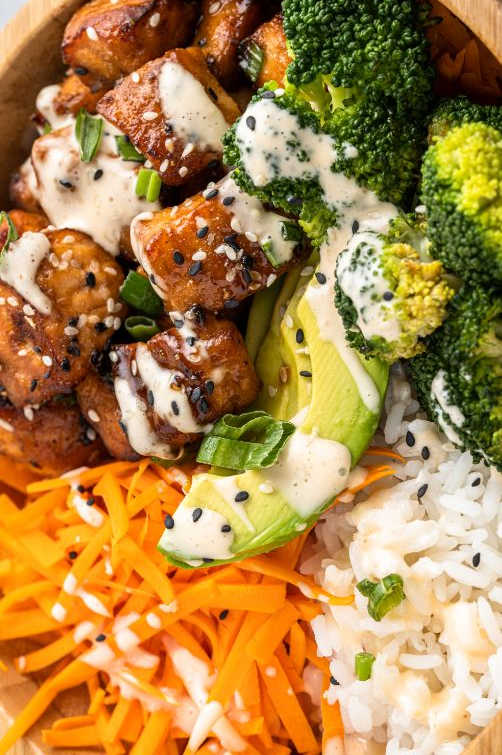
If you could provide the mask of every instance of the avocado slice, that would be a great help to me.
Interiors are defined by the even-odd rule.
[[[245,341],[251,360],[255,361],[260,349],[269,329],[275,306],[276,301],[281,291],[284,281],[284,276],[276,280],[271,286],[261,290],[254,295],[249,314],[245,337]]]
[[[291,421],[297,426],[275,464],[269,468],[224,475],[215,470],[195,476],[190,490],[175,515],[173,527],[164,532],[158,547],[173,564],[188,568],[202,565],[228,563],[265,552],[284,544],[314,523],[345,485],[350,468],[356,464],[376,430],[388,381],[388,367],[376,359],[367,360],[347,346],[341,321],[334,305],[333,276],[334,260],[328,260],[329,275],[305,277],[301,268],[291,271],[286,277],[274,306],[269,330],[261,345],[256,361],[257,371],[265,385],[256,404],[276,418]],[[277,380],[281,367],[287,367],[288,379],[284,382]],[[298,344],[297,330],[304,336]],[[277,392],[267,390],[268,386],[277,387]]]

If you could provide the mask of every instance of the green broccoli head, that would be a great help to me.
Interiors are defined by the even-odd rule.
[[[502,471],[502,299],[500,291],[479,285],[463,286],[451,302],[449,315],[443,326],[428,338],[427,351],[409,362],[412,377],[420,402],[431,418],[443,428],[451,441],[462,448],[470,450],[476,460],[482,458]]]
[[[423,223],[400,215],[391,224],[390,231],[386,235],[365,231],[356,233],[338,259],[336,275],[335,302],[346,329],[346,337],[351,346],[366,356],[378,356],[391,364],[401,358],[409,358],[424,350],[424,339],[441,325],[446,315],[447,306],[454,293],[447,280],[441,262],[430,260],[427,254],[428,243],[423,231]]]
[[[484,123],[502,132],[502,107],[491,105],[480,105],[472,102],[465,95],[442,101],[433,114],[429,126],[429,141],[433,143],[442,138],[453,128],[469,123]]]
[[[495,280],[502,281],[502,132],[482,123],[467,123],[450,130],[445,137],[430,147],[425,156],[422,171],[422,199],[427,211],[429,237],[432,243],[431,254],[443,262],[446,266],[465,279]]]

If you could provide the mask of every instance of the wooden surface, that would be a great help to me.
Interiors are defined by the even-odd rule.
[[[8,176],[19,165],[26,155],[31,134],[27,126],[37,92],[46,84],[54,82],[62,72],[59,45],[64,26],[73,11],[81,4],[81,0],[31,0],[0,34],[0,150],[2,157],[0,164],[0,208],[6,204]],[[498,58],[502,61],[502,0],[443,0],[443,4],[465,22]],[[0,727],[9,723],[33,693],[36,687],[33,681],[24,679],[11,670],[7,676],[0,680]],[[465,751],[465,755],[502,755],[502,712]],[[47,747],[41,744],[39,728],[31,737],[13,750],[12,755],[40,755],[47,752]],[[59,714],[74,714],[78,700],[66,699],[59,704]],[[50,713],[45,725],[52,718]]]

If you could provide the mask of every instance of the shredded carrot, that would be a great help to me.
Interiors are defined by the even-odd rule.
[[[146,459],[136,463],[115,462],[50,481],[34,477],[31,471],[20,478],[26,493],[21,509],[14,494],[0,492],[0,641],[33,637],[33,645],[14,661],[18,673],[51,672],[0,742],[0,755],[4,755],[48,710],[60,692],[84,685],[88,698],[79,714],[58,720],[41,734],[48,748],[97,748],[109,755],[152,755],[188,753],[189,731],[183,729],[184,720],[194,722],[205,703],[182,668],[189,661],[207,670],[205,692],[208,703],[221,705],[222,718],[203,731],[199,753],[212,752],[207,743],[214,743],[220,751],[231,750],[230,741],[245,755],[260,753],[319,752],[320,733],[303,707],[303,670],[310,661],[327,673],[327,660],[318,658],[308,622],[322,610],[322,603],[347,604],[354,598],[331,595],[295,569],[309,532],[304,533],[274,553],[211,569],[183,570],[170,565],[156,549],[166,514],[173,512],[190,484],[190,468],[162,469]],[[81,520],[75,499],[78,494],[99,513],[97,527]],[[363,486],[391,473],[390,467],[369,467]],[[180,666],[176,661],[176,648],[188,654]]]

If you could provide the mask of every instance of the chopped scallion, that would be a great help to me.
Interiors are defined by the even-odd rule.
[[[378,582],[373,582],[368,579],[360,581],[356,586],[359,592],[364,596],[368,598],[368,613],[375,621],[379,621],[391,610],[396,607],[405,599],[403,578],[397,574],[389,574]]]
[[[0,214],[0,225],[3,225],[4,221],[7,223],[7,234],[6,239],[0,251],[0,260],[8,249],[11,242],[15,241],[19,238],[17,230],[10,216],[7,212],[3,211]]]
[[[143,168],[139,171],[136,186],[136,195],[139,197],[143,197],[150,202],[156,202],[159,198],[162,182],[158,173],[153,170]]]
[[[261,47],[254,41],[250,41],[243,49],[240,57],[239,64],[241,68],[249,79],[253,82],[256,82],[262,69],[264,58],[264,53]]]
[[[129,316],[125,321],[125,327],[127,331],[135,341],[147,341],[161,331],[154,319],[141,315]]]
[[[365,652],[360,652],[355,655],[355,673],[359,681],[366,681],[370,679],[372,671],[372,667],[376,657],[373,654]]]
[[[161,314],[164,308],[162,300],[154,290],[148,278],[134,271],[130,271],[120,291],[121,298],[135,309],[150,316],[157,316]]]
[[[79,112],[76,120],[75,129],[75,134],[80,147],[80,155],[82,161],[88,163],[93,160],[98,150],[101,143],[104,127],[104,122],[101,118],[91,116],[83,107]]]
[[[118,154],[122,157],[123,160],[127,161],[144,163],[146,158],[139,152],[136,149],[127,135],[119,135],[115,137]]]

